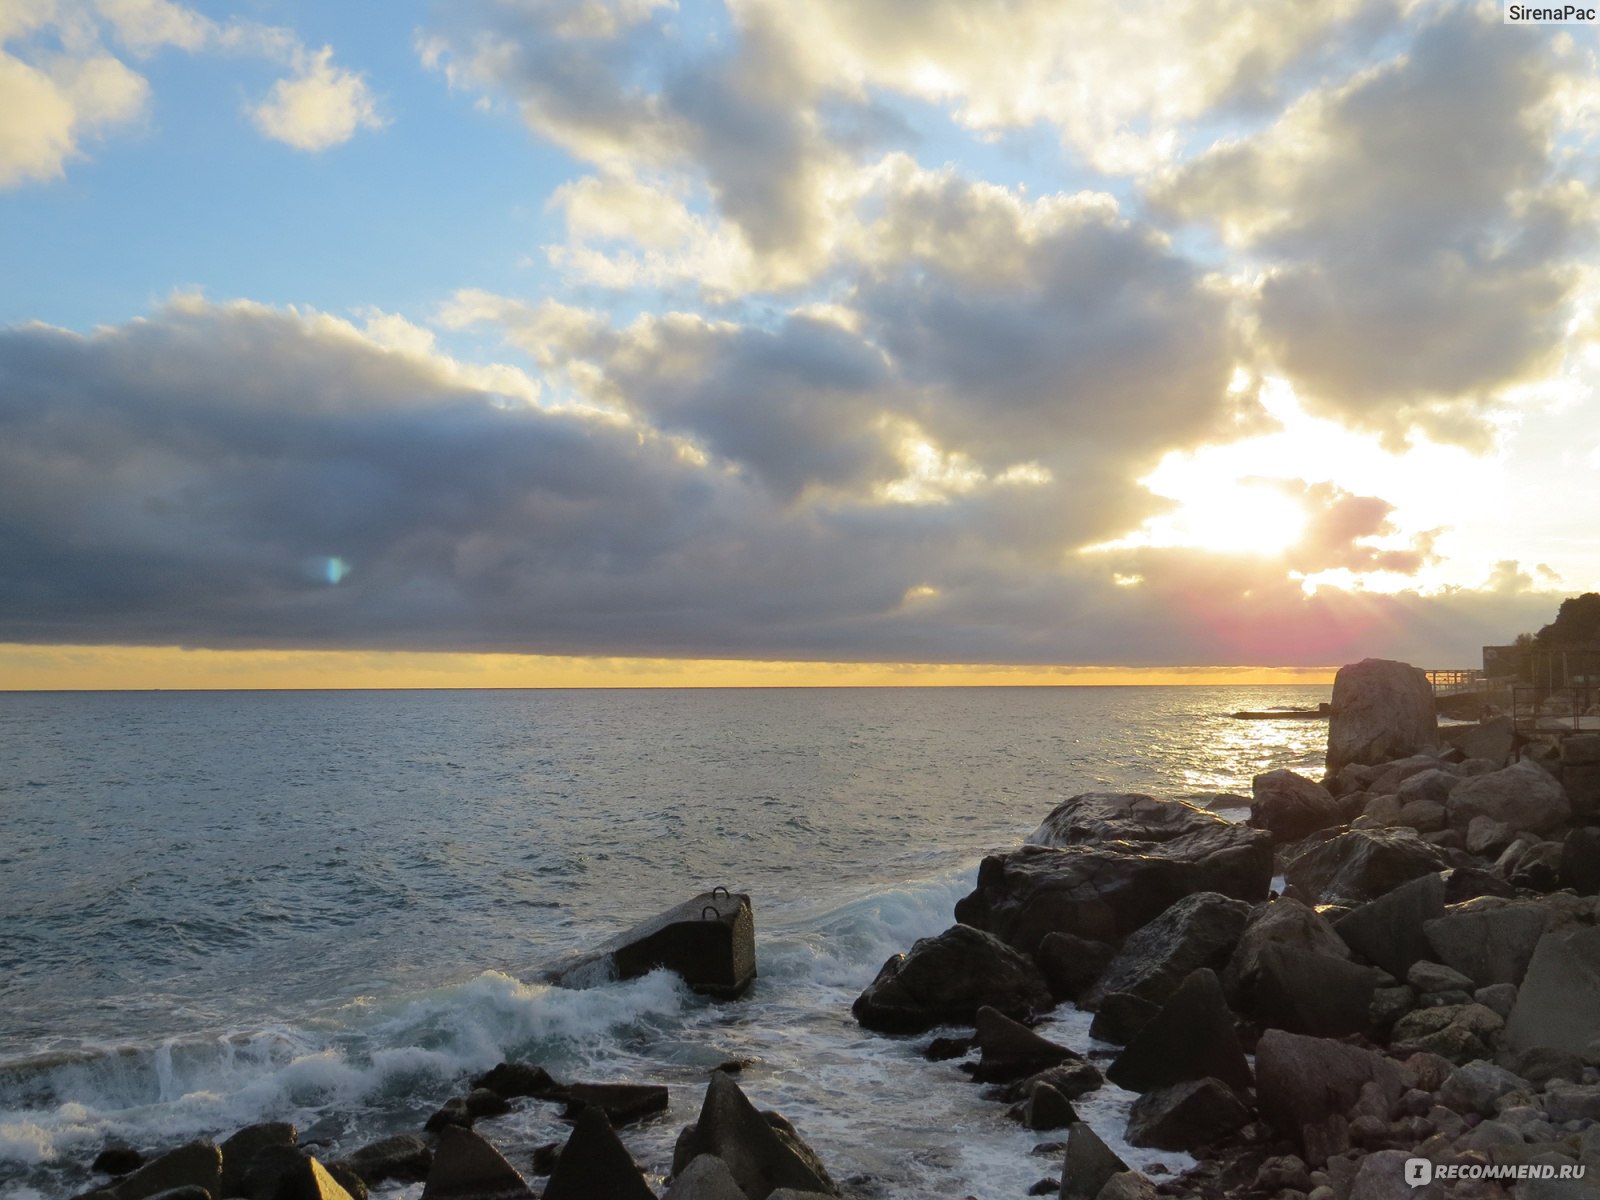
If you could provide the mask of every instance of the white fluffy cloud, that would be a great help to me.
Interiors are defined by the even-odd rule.
[[[331,46],[306,56],[296,75],[276,82],[267,98],[249,109],[252,120],[265,136],[304,151],[321,151],[350,140],[360,129],[378,129],[384,124],[362,75],[333,65]]]
[[[145,80],[115,57],[101,53],[79,58],[56,56],[33,64],[0,49],[0,188],[60,178],[67,162],[81,154],[84,141],[136,120],[143,110],[150,90]]]

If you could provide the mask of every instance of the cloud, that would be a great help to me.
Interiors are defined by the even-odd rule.
[[[305,56],[295,77],[277,81],[266,99],[248,110],[253,121],[264,135],[302,151],[319,152],[349,140],[361,129],[378,129],[384,125],[362,75],[332,65],[332,47]]]
[[[1398,439],[1413,427],[1483,448],[1488,444],[1489,418],[1506,389],[1543,377],[1558,366],[1577,282],[1576,257],[1590,245],[1595,206],[1589,189],[1555,153],[1558,138],[1573,133],[1558,101],[1587,67],[1565,41],[1539,36],[1508,36],[1495,10],[1452,6],[1420,31],[1401,55],[1306,95],[1261,133],[1222,143],[1171,170],[1151,191],[1156,210],[1213,225],[1227,242],[1262,265],[1255,301],[1262,350],[1312,407]]]
[[[170,47],[193,53],[222,53],[259,58],[294,71],[274,85],[266,99],[248,109],[263,134],[304,150],[321,150],[349,139],[360,129],[383,125],[362,75],[331,64],[332,48],[310,53],[290,30],[237,19],[221,23],[171,0],[37,0],[9,5],[0,15],[0,189],[62,178],[68,163],[86,157],[85,144],[136,122],[146,110],[151,93],[149,81],[125,59],[145,60]]]

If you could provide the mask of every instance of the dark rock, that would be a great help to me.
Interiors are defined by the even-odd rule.
[[[1115,948],[1104,942],[1090,940],[1066,933],[1053,932],[1044,936],[1035,955],[1035,959],[1047,982],[1054,999],[1059,1002],[1075,1001],[1101,975],[1116,953]]]
[[[464,1097],[452,1097],[430,1116],[424,1124],[425,1132],[436,1132],[448,1126],[464,1128],[470,1128],[473,1120]]]
[[[145,1200],[163,1191],[192,1186],[204,1187],[214,1196],[219,1195],[222,1172],[222,1153],[216,1145],[208,1141],[195,1141],[159,1156],[120,1180],[113,1189],[118,1200]]]
[[[1505,1029],[1503,1044],[1510,1052],[1521,1053],[1537,1047],[1584,1055],[1600,1030],[1600,929],[1581,929],[1570,932],[1549,932],[1541,938],[1519,989],[1517,1001]]]
[[[572,1133],[563,1149],[543,1193],[543,1200],[655,1200],[654,1193],[602,1112],[598,1107],[585,1107],[578,1115]],[[476,1169],[480,1161],[490,1178],[505,1179],[505,1187],[513,1189],[522,1179],[487,1143],[481,1143],[499,1163],[480,1158],[476,1148],[463,1164],[462,1175]],[[479,1138],[465,1131],[446,1131],[456,1136]],[[532,1195],[522,1183],[523,1192],[508,1191],[505,1195]],[[432,1179],[423,1200],[432,1200]]]
[[[1112,1176],[1097,1194],[1096,1200],[1157,1200],[1159,1195],[1154,1186],[1143,1174],[1133,1171],[1125,1171]]]
[[[556,964],[544,973],[546,981],[565,987],[585,987],[615,979],[632,979],[663,967],[678,974],[696,992],[723,998],[737,997],[745,991],[756,976],[753,910],[748,894],[728,894],[725,890],[703,893],[632,928],[589,953]]]
[[[1476,1002],[1452,1006],[1420,1007],[1397,1021],[1391,1033],[1391,1049],[1395,1054],[1407,1055],[1422,1051],[1438,1055],[1458,1065],[1477,1059],[1493,1057],[1493,1046],[1506,1022],[1499,1015]]]
[[[1284,944],[1268,944],[1262,948],[1260,973],[1254,995],[1254,1015],[1263,1026],[1324,1037],[1337,1037],[1364,1031],[1369,1027],[1376,976],[1372,970],[1338,958],[1315,954]]]
[[[1060,1180],[1054,1177],[1047,1176],[1037,1181],[1029,1187],[1027,1194],[1033,1196],[1053,1195],[1058,1194],[1060,1186]]]
[[[433,1152],[421,1137],[409,1134],[402,1134],[378,1140],[362,1147],[343,1160],[370,1188],[391,1179],[407,1182],[419,1182],[427,1177],[433,1161]]]
[[[1236,1033],[1233,1015],[1228,1009],[1215,973],[1203,968],[1190,975],[1152,1021],[1141,1029],[1109,1069],[1106,1076],[1118,1085],[1141,1093],[1181,1082],[1213,1076],[1242,1091],[1251,1087],[1250,1071]]]
[[[122,1176],[138,1169],[145,1161],[142,1153],[131,1147],[120,1144],[111,1144],[102,1149],[91,1165],[92,1171],[113,1176]]]
[[[1079,1120],[1070,1100],[1049,1083],[1037,1082],[1030,1089],[1019,1116],[1025,1128],[1036,1131],[1043,1131],[1067,1128]]]
[[[148,1200],[213,1200],[212,1193],[202,1186],[198,1185],[187,1185],[158,1193]],[[337,1200],[349,1200],[341,1194]]]
[[[980,866],[976,890],[956,904],[956,919],[991,932],[1024,953],[1035,953],[1046,934],[1059,931],[1115,945],[1179,900],[1197,891],[1211,891],[1254,902],[1265,898],[1272,873],[1271,836],[1203,814],[1214,826],[1161,842],[1119,842],[1063,849],[1026,845],[1013,852],[986,857]]]
[[[1223,975],[1226,993],[1238,1001],[1247,1003],[1252,996],[1259,974],[1261,952],[1267,944],[1280,944],[1331,957],[1348,957],[1349,949],[1327,921],[1311,908],[1292,898],[1280,897],[1253,910]]]
[[[918,940],[908,954],[892,957],[853,1005],[853,1014],[865,1028],[886,1032],[918,1032],[942,1023],[973,1023],[979,1008],[987,1005],[1016,1018],[1051,1009],[1054,1001],[1042,976],[1032,962],[993,935],[967,925],[956,925],[937,937]]]
[[[1591,896],[1600,893],[1600,829],[1585,827],[1572,830],[1564,840],[1559,872],[1560,887],[1570,888],[1582,896]]]
[[[368,1200],[369,1192],[366,1183],[344,1162],[322,1164],[329,1175],[353,1200]]]
[[[535,1148],[531,1157],[531,1170],[534,1175],[543,1177],[552,1174],[561,1154],[562,1144],[558,1143],[545,1143]]]
[[[1516,895],[1515,889],[1502,878],[1480,867],[1456,867],[1442,873],[1446,886],[1445,902],[1448,906],[1485,896],[1510,898]]]
[[[1442,851],[1422,840],[1413,830],[1401,828],[1351,830],[1302,851],[1285,866],[1286,882],[1316,899],[1317,903],[1340,903],[1358,905],[1379,897],[1416,878],[1437,872],[1450,865]]]
[[[1521,1053],[1502,1054],[1502,1066],[1508,1066],[1518,1077],[1540,1088],[1552,1081],[1583,1082],[1584,1064],[1580,1056],[1563,1051],[1544,1047],[1534,1047]]]
[[[252,1156],[241,1180],[223,1190],[223,1196],[243,1196],[258,1200],[275,1200],[282,1180],[291,1176],[297,1176],[309,1153],[304,1147],[283,1142],[261,1145]]]
[[[471,1082],[474,1089],[488,1089],[507,1099],[527,1096],[542,1097],[555,1090],[555,1082],[543,1068],[523,1063],[502,1062],[487,1073]]]
[[[1447,811],[1442,804],[1426,800],[1415,800],[1403,804],[1398,817],[1398,824],[1412,829],[1424,835],[1426,840],[1435,845],[1460,847],[1465,842],[1459,832],[1447,829]]]
[[[1285,768],[1255,775],[1252,781],[1253,802],[1251,808],[1250,826],[1269,831],[1277,843],[1297,841],[1318,830],[1342,823],[1342,808],[1326,787]]]
[[[674,1180],[662,1200],[746,1200],[745,1195],[722,1160],[713,1155],[705,1154],[694,1158]]]
[[[620,1127],[668,1110],[670,1099],[668,1088],[660,1085],[592,1083],[570,1083],[558,1087],[548,1098],[562,1100],[566,1106],[565,1115],[571,1117],[586,1108],[596,1108],[603,1112],[612,1127]]]
[[[1090,1035],[1094,1039],[1119,1045],[1125,1045],[1160,1012],[1160,1006],[1153,1002],[1127,993],[1111,993],[1102,1000],[1091,1024]]]
[[[352,1195],[315,1157],[297,1156],[296,1161],[287,1165],[287,1169],[278,1177],[274,1189],[268,1194],[271,1200],[355,1200]]]
[[[1420,993],[1434,993],[1452,991],[1460,992],[1473,987],[1473,980],[1451,967],[1438,963],[1419,959],[1406,974],[1406,982]]]
[[[1386,1040],[1390,1029],[1397,1020],[1416,1008],[1416,993],[1408,987],[1374,988],[1372,1003],[1369,1013],[1374,1036]]]
[[[1419,753],[1385,763],[1375,768],[1368,790],[1371,795],[1389,794],[1395,795],[1397,800],[1400,787],[1408,780],[1418,774],[1441,768],[1441,761],[1430,753]]]
[[[1403,808],[1416,803],[1430,803],[1443,808],[1446,800],[1460,780],[1460,776],[1453,771],[1438,767],[1434,767],[1417,773],[1402,781],[1395,793]]]
[[[1130,793],[1081,793],[1061,802],[1026,840],[1028,844],[1059,848],[1124,843],[1159,843],[1214,829],[1219,824],[1230,824],[1225,819],[1187,802]]]
[[[1571,818],[1571,803],[1560,783],[1534,762],[1525,759],[1501,770],[1461,781],[1450,795],[1447,806],[1452,825],[1464,829],[1475,816],[1487,816],[1520,831],[1543,833],[1556,829]]]
[[[1128,1140],[1132,1145],[1179,1151],[1189,1151],[1211,1143],[1238,1130],[1249,1121],[1248,1111],[1231,1089],[1216,1078],[1206,1078],[1181,1083],[1147,1093],[1139,1098],[1131,1107],[1127,1133]]]
[[[1164,1002],[1189,974],[1200,967],[1223,968],[1237,943],[1252,911],[1247,903],[1212,892],[1198,892],[1181,900],[1135,932],[1125,942],[1099,978],[1080,996],[1079,1007],[1093,1011],[1109,993],[1131,994],[1159,1005]]]
[[[1422,670],[1393,660],[1366,659],[1359,663],[1344,666],[1337,672],[1332,694],[1326,767],[1329,774],[1336,774],[1346,763],[1379,764],[1421,751],[1434,749],[1439,740],[1433,690]]]
[[[465,1099],[465,1104],[468,1115],[474,1120],[502,1115],[510,1111],[511,1107],[504,1096],[492,1089],[479,1087],[473,1089]]]
[[[1104,1078],[1097,1067],[1085,1060],[1070,1059],[1024,1079],[1019,1083],[1002,1090],[1001,1099],[1010,1102],[1025,1101],[1040,1083],[1052,1088],[1070,1102],[1103,1086]]]
[[[983,1082],[1009,1081],[1033,1074],[1069,1059],[1081,1057],[1069,1049],[1046,1039],[987,1005],[977,1011],[975,1040],[982,1056],[973,1073],[974,1079]]]
[[[1515,869],[1510,872],[1509,881],[1513,886],[1540,892],[1552,892],[1558,887],[1564,848],[1561,841],[1545,841],[1532,847],[1518,859]]]
[[[971,1050],[974,1038],[969,1037],[940,1037],[932,1040],[923,1052],[926,1059],[930,1061],[947,1061],[952,1059],[965,1057]]]
[[[1363,1086],[1372,1082],[1391,1107],[1405,1090],[1404,1075],[1399,1065],[1373,1052],[1339,1042],[1270,1029],[1263,1034],[1256,1047],[1256,1076],[1257,1098],[1262,1115],[1284,1135],[1305,1145],[1307,1128],[1318,1128],[1331,1118],[1340,1118],[1358,1103]]]
[[[219,1195],[225,1197],[243,1195],[247,1174],[258,1153],[268,1145],[296,1146],[298,1139],[298,1129],[288,1122],[270,1122],[252,1125],[239,1130],[223,1141],[219,1147],[222,1157],[222,1168]]]
[[[1424,931],[1425,922],[1444,916],[1445,909],[1445,881],[1439,873],[1429,873],[1407,883],[1355,909],[1335,922],[1333,928],[1351,949],[1398,979],[1403,979],[1413,963],[1434,953]]]
[[[1461,1114],[1475,1113],[1485,1116],[1492,1116],[1496,1110],[1495,1102],[1506,1094],[1527,1088],[1527,1081],[1512,1072],[1494,1064],[1479,1060],[1460,1066],[1449,1075],[1439,1090],[1439,1103]]]
[[[1472,911],[1448,911],[1445,915],[1425,923],[1424,932],[1437,960],[1468,976],[1478,988],[1501,983],[1520,984],[1537,945],[1549,922],[1549,913],[1539,904],[1514,904],[1497,908]]]
[[[779,1187],[838,1195],[838,1190],[810,1148],[796,1135],[786,1136],[757,1111],[730,1077],[718,1071],[712,1075],[698,1119],[680,1135],[674,1152],[673,1171],[677,1174],[700,1154],[714,1154],[722,1159],[749,1200],[762,1200]],[[546,1191],[545,1200],[560,1200]]]
[[[1498,768],[1504,766],[1509,759],[1516,735],[1512,717],[1501,715],[1474,725],[1445,728],[1440,731],[1444,739],[1461,750],[1466,758],[1489,760]]]
[[[1094,1200],[1112,1177],[1127,1170],[1127,1166],[1099,1137],[1087,1124],[1080,1122],[1069,1127],[1060,1196],[1065,1200]]]

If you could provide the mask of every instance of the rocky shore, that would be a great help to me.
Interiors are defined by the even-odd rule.
[[[1326,776],[1318,781],[1280,770],[1256,776],[1244,825],[1178,800],[1093,792],[1060,802],[1022,846],[986,857],[949,930],[889,959],[852,1008],[862,1027],[886,1036],[926,1038],[929,1060],[957,1060],[983,1094],[1040,1137],[1041,1193],[1077,1200],[1142,1200],[1159,1196],[1280,1200],[1600,1198],[1600,1054],[1600,734],[1522,743],[1507,721],[1440,729],[1423,673],[1401,663],[1371,660],[1342,669],[1334,689]],[[219,1143],[195,1142],[147,1162],[128,1148],[108,1148],[94,1166],[108,1180],[83,1200],[342,1200],[399,1182],[420,1183],[422,1200],[533,1200],[542,1175],[544,1200],[656,1198],[614,1129],[665,1110],[665,1088],[557,1082],[535,1064],[503,1063],[442,1108],[422,1130],[335,1155],[286,1125],[254,1125]],[[783,1200],[870,1193],[870,1183],[838,1185],[796,1128],[745,1096],[729,1067],[711,1074],[697,1118],[679,1136],[665,1200]],[[1136,1093],[1125,1136],[1129,1144],[1190,1155],[1197,1165],[1177,1176],[1133,1172],[1076,1114],[1073,1103],[1109,1082]],[[472,1125],[526,1101],[563,1104],[575,1123],[566,1145],[545,1147],[519,1171]],[[1032,1027],[1062,1004],[1093,1013],[1091,1042],[1059,1045]],[[694,905],[700,920],[732,929],[729,953],[741,954],[740,896]],[[948,1068],[930,1068],[929,1088],[948,1086]]]

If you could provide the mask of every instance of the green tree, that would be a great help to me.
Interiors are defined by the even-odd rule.
[[[1555,621],[1541,628],[1536,636],[1537,641],[1542,647],[1600,642],[1600,593],[1592,592],[1564,600],[1559,607]]]

